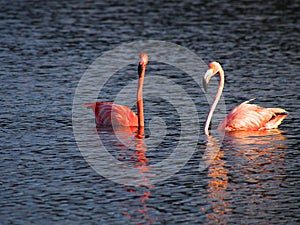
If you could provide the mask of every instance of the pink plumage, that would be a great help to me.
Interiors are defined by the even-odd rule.
[[[218,130],[235,131],[251,130],[253,131],[274,129],[278,127],[288,114],[284,109],[278,108],[265,108],[252,104],[248,103],[254,99],[251,100],[244,102],[236,107],[230,111],[226,118],[222,121],[218,127]],[[224,72],[220,64],[216,62],[211,62],[209,68],[203,78],[203,84],[205,91],[211,78],[211,77],[218,73],[219,73],[220,77],[220,83],[213,103],[207,117],[205,124],[204,131],[206,135],[210,135],[208,129],[214,111],[216,107],[221,95],[223,90],[225,77],[224,76]]]
[[[82,105],[92,109],[95,115],[95,119],[97,127],[116,126],[138,126],[138,117],[135,112],[132,111],[129,107],[116,104],[115,104],[111,102],[92,102],[94,103],[84,104]]]
[[[82,105],[92,109],[95,115],[95,119],[97,127],[116,127],[114,126],[123,127],[144,127],[143,99],[142,91],[145,73],[146,67],[148,63],[148,55],[145,53],[140,53],[140,59],[138,69],[138,76],[137,101],[137,108],[138,114],[132,111],[129,107],[120,105],[110,102],[96,102],[84,104]],[[142,129],[139,129],[140,133],[142,133]]]
[[[287,118],[287,113],[284,109],[278,108],[265,108],[258,106],[254,104],[248,104],[249,102],[248,100],[232,109],[224,120],[220,124],[218,127],[219,130],[235,131],[240,130],[265,130],[274,129],[278,127],[281,123],[283,119]]]

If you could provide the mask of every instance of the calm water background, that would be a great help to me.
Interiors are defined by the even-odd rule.
[[[300,202],[299,191],[300,185],[299,120],[300,102],[299,85],[299,42],[300,38],[299,1],[227,1],[223,0],[198,3],[191,1],[152,2],[92,1],[43,2],[15,1],[0,1],[1,96],[0,119],[1,123],[0,204],[0,218],[1,224],[137,224],[300,224]],[[171,42],[188,48],[198,55],[207,63],[216,60],[222,62],[226,75],[224,95],[228,110],[247,99],[256,98],[255,103],[268,107],[283,107],[290,113],[278,132],[249,134],[235,133],[226,135],[217,157],[206,170],[199,172],[198,167],[200,158],[206,143],[201,130],[197,150],[191,160],[177,173],[157,185],[134,187],[116,184],[96,173],[83,158],[76,144],[72,128],[72,102],[78,82],[90,64],[103,53],[125,43],[139,40],[158,40]],[[148,164],[159,162],[171,153],[178,140],[176,110],[172,109],[168,116],[164,104],[156,104],[162,99],[147,99],[145,95],[145,108],[146,120],[153,116],[163,115],[171,129],[158,149],[144,153]],[[139,156],[133,151],[114,145],[114,136],[105,135],[105,143],[115,148],[112,154],[120,160],[130,160],[133,165]],[[172,77],[172,70],[161,68],[154,63],[149,65],[149,74],[162,73]],[[203,124],[208,106],[200,97],[197,105],[201,111],[199,129]],[[135,67],[129,68],[126,73],[131,74]]]

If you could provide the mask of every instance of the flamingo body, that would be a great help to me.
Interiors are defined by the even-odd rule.
[[[82,105],[86,107],[92,109],[95,115],[95,120],[97,128],[106,127],[138,127],[138,132],[137,137],[142,138],[144,137],[144,118],[143,97],[142,90],[143,86],[146,67],[148,63],[148,55],[145,53],[140,53],[140,59],[138,69],[138,78],[137,99],[136,104],[137,102],[137,114],[132,111],[129,107],[116,104],[112,102],[95,102]]]
[[[116,104],[115,104],[111,102],[93,102],[95,103],[84,104],[87,108],[91,108],[94,112],[95,116],[95,119],[97,127],[103,127],[120,126],[129,127],[134,126],[138,126],[138,117],[135,112],[132,111],[129,107]]]
[[[220,124],[218,127],[219,130],[233,131],[252,130],[252,131],[259,130],[265,130],[274,129],[278,127],[281,123],[287,116],[287,112],[283,109],[279,108],[265,108],[258,106],[254,104],[248,104],[250,101],[246,101],[232,109],[224,120]]]

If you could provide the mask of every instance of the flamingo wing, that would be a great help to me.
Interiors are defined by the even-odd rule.
[[[95,114],[95,118],[97,126],[98,127],[123,126],[129,127],[132,126],[138,126],[138,118],[137,116],[129,107],[116,104],[115,104],[111,102],[93,102],[95,103],[84,104],[87,108],[91,108],[94,112]]]
[[[284,109],[278,108],[265,108],[258,106],[254,104],[248,104],[251,100],[244,102],[236,107],[232,110],[230,112],[226,118],[222,121],[218,128],[220,130],[234,131],[239,130],[267,130],[276,128],[280,125],[282,121],[288,114]]]

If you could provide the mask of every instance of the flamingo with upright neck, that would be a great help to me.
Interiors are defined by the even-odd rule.
[[[278,108],[265,108],[258,106],[254,104],[247,104],[254,99],[252,99],[242,103],[231,110],[225,119],[218,125],[218,130],[234,131],[251,130],[253,131],[258,130],[265,130],[276,129],[287,116],[288,114],[284,109]],[[207,91],[207,87],[211,77],[218,73],[220,77],[220,81],[218,89],[216,93],[214,101],[207,116],[204,128],[205,135],[209,135],[209,127],[212,117],[214,111],[217,105],[222,93],[224,86],[225,77],[224,76],[224,72],[221,66],[218,62],[212,62],[209,64],[209,68],[203,78],[203,84],[205,91]]]
[[[129,107],[121,105],[116,104],[112,102],[95,102],[86,104],[82,104],[85,106],[92,109],[94,111],[96,123],[97,127],[135,127],[144,128],[144,118],[143,95],[143,86],[145,73],[146,69],[146,65],[148,64],[148,55],[145,53],[141,53],[138,68],[138,76],[139,74],[137,93],[136,98],[137,96],[136,104],[137,102],[137,114],[130,109]]]

